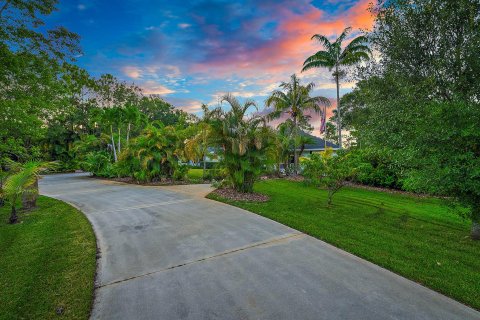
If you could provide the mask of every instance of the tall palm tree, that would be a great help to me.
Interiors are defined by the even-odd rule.
[[[289,114],[293,122],[294,157],[294,171],[296,175],[298,172],[298,153],[297,149],[298,139],[298,131],[299,123],[303,121],[309,116],[305,115],[307,111],[312,111],[318,114],[322,111],[320,107],[322,105],[330,105],[330,102],[328,98],[320,96],[311,97],[310,94],[314,88],[314,84],[310,83],[306,85],[301,85],[298,77],[294,73],[291,77],[289,82],[284,82],[280,84],[280,90],[275,90],[267,99],[265,103],[267,107],[273,107],[273,111],[267,115],[267,119],[271,120],[280,118],[285,113]]]
[[[324,50],[320,50],[313,55],[307,58],[304,62],[302,72],[314,68],[328,68],[330,71],[334,69],[333,75],[336,83],[337,106],[336,110],[337,118],[338,144],[342,148],[341,122],[339,88],[340,89],[339,79],[342,72],[341,67],[354,65],[364,60],[369,60],[371,52],[367,44],[368,40],[365,36],[359,36],[352,40],[346,47],[342,49],[342,44],[350,32],[352,27],[347,27],[342,33],[333,43],[324,35],[316,34],[310,39],[316,40],[320,43]]]

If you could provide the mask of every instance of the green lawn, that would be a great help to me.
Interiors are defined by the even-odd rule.
[[[56,313],[58,308],[63,308],[63,317],[70,319],[88,319],[93,296],[94,282],[94,277],[96,266],[96,242],[91,226],[83,214],[69,205],[60,201],[45,197],[40,197],[38,201],[38,208],[28,213],[20,213],[21,223],[14,225],[6,224],[10,211],[6,207],[0,208],[0,319],[52,319],[58,317]]]
[[[202,180],[203,176],[203,169],[189,169],[187,176],[189,180]]]
[[[404,276],[480,310],[480,242],[474,242],[469,238],[470,224],[444,206],[439,199],[417,197],[355,188],[345,188],[335,195],[332,206],[328,209],[326,191],[306,186],[302,183],[283,180],[268,180],[256,183],[255,191],[269,195],[271,199],[267,203],[231,202],[210,194],[210,198],[226,202],[251,211],[316,237]]]

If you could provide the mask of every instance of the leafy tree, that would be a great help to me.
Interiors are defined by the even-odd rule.
[[[349,160],[349,154],[341,152],[336,155],[333,154],[333,150],[330,148],[323,152],[312,154],[311,158],[304,163],[305,168],[303,173],[310,183],[312,183],[317,186],[325,187],[328,191],[328,205],[331,205],[333,200],[333,196],[342,188],[346,185],[347,180],[353,177],[356,169]]]
[[[469,209],[468,216],[472,221],[472,239],[480,239],[480,182],[477,170],[480,161],[478,128],[480,121],[480,105],[479,101],[480,83],[480,64],[478,60],[478,48],[480,44],[480,3],[476,0],[444,1],[438,0],[398,0],[379,3],[374,9],[376,17],[374,30],[369,36],[373,47],[379,56],[378,63],[371,63],[360,73],[362,77],[353,93],[354,99],[353,110],[365,120],[353,122],[363,145],[389,149],[393,158],[402,163],[401,170],[405,189],[447,196]]]
[[[243,105],[233,96],[229,94],[223,96],[221,102],[227,102],[231,108],[227,113],[220,108],[214,110],[215,117],[212,121],[212,126],[216,141],[224,149],[223,158],[223,162],[227,172],[228,177],[236,190],[240,192],[253,192],[253,185],[255,180],[260,174],[267,159],[267,152],[269,147],[272,143],[272,134],[271,130],[267,125],[266,119],[259,115],[254,115],[247,117],[246,113],[250,107],[256,107],[255,101],[247,100]]]
[[[271,120],[280,118],[284,113],[289,114],[293,122],[293,138],[295,143],[294,148],[294,160],[295,174],[298,174],[298,155],[297,146],[299,131],[299,123],[307,121],[308,116],[305,112],[309,111],[319,113],[321,112],[320,105],[329,105],[330,103],[329,99],[321,96],[310,97],[310,94],[314,87],[314,83],[310,83],[305,86],[300,84],[299,78],[295,74],[291,76],[290,82],[283,82],[280,86],[281,90],[275,90],[267,99],[265,103],[267,107],[273,107],[273,111],[266,117]]]
[[[30,158],[32,154],[37,152],[39,141],[44,137],[46,130],[44,124],[63,106],[65,94],[65,88],[62,77],[68,65],[80,51],[78,44],[79,36],[63,28],[49,29],[44,28],[44,18],[56,10],[57,1],[47,0],[19,1],[5,0],[0,2],[0,66],[0,108],[2,112],[0,119],[0,157],[5,156],[12,159],[24,161]],[[10,147],[15,144],[14,148]]]
[[[146,115],[148,121],[161,121],[165,125],[175,125],[183,120],[181,118],[186,118],[187,114],[183,111],[175,108],[170,104],[164,101],[160,96],[154,95],[149,95],[141,99],[139,103],[139,108],[142,113]]]
[[[333,75],[336,83],[337,99],[337,119],[338,141],[339,146],[342,146],[340,102],[339,90],[340,86],[339,81],[343,71],[341,67],[354,65],[364,60],[368,60],[370,55],[370,49],[366,44],[368,39],[364,36],[359,36],[355,38],[344,48],[342,48],[343,41],[346,39],[352,28],[346,28],[336,40],[332,43],[325,35],[316,34],[311,38],[318,41],[324,50],[320,50],[313,55],[307,58],[304,62],[302,72],[314,68],[328,68],[330,71],[334,69]]]

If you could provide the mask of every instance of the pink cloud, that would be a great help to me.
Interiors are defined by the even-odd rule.
[[[275,76],[273,80],[277,81],[289,74],[300,71],[304,59],[320,49],[319,45],[309,39],[316,33],[324,34],[333,38],[346,28],[350,26],[355,30],[372,28],[374,18],[368,10],[370,0],[362,0],[341,15],[330,19],[325,12],[308,3],[308,14],[299,14],[276,7],[277,13],[285,17],[280,20],[277,30],[281,36],[277,39],[270,41],[259,47],[247,52],[240,50],[237,54],[227,55],[222,54],[225,49],[217,44],[211,44],[218,52],[214,59],[192,65],[190,71],[203,74],[207,73],[212,77],[223,77],[234,74],[245,77],[254,77],[259,75],[259,70],[264,74]],[[258,28],[262,25],[258,23],[253,25],[253,28]],[[242,26],[250,29],[252,26]],[[243,45],[238,43],[239,48]]]

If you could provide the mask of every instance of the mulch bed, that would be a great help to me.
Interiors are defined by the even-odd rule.
[[[216,189],[211,193],[227,199],[235,201],[242,201],[261,202],[265,202],[269,200],[269,197],[263,194],[257,193],[242,193],[235,190],[231,188],[224,188],[220,189]]]

